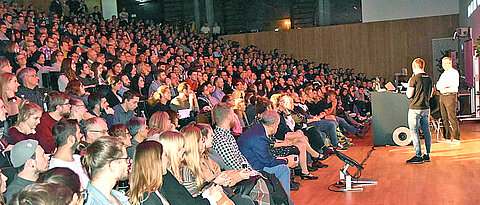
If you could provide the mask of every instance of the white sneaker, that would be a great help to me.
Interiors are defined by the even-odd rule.
[[[454,139],[449,143],[452,145],[456,145],[460,144],[460,140]]]

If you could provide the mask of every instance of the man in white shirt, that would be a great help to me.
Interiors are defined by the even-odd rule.
[[[459,74],[457,70],[452,67],[452,59],[449,57],[444,57],[442,60],[442,66],[445,71],[441,75],[436,85],[436,89],[441,92],[439,103],[444,129],[446,129],[444,137],[447,139],[451,139],[452,144],[460,144],[460,138],[459,123],[457,117],[456,107],[457,103],[457,95],[459,83]],[[445,141],[444,139],[438,141]]]
[[[55,153],[51,159],[49,169],[57,167],[63,167],[68,168],[75,172],[79,177],[81,185],[84,189],[87,187],[89,180],[87,173],[83,167],[81,163],[81,156],[74,154],[77,147],[81,141],[83,136],[80,132],[80,128],[76,120],[69,119],[67,120],[62,120],[55,124],[52,131],[55,142],[57,149]]]
[[[208,27],[208,23],[204,23],[204,26],[200,27],[202,28],[200,29],[202,34],[210,34],[211,30],[209,26]]]

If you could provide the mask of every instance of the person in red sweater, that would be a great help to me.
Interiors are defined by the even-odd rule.
[[[57,91],[53,91],[48,95],[46,100],[48,109],[42,116],[40,120],[40,124],[36,127],[37,139],[42,148],[45,150],[45,153],[52,153],[56,148],[52,133],[53,126],[59,121],[66,118],[70,113],[71,106],[69,103],[69,99],[68,95],[62,92]]]

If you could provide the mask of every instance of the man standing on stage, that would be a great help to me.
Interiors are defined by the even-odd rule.
[[[412,135],[414,148],[415,148],[415,156],[405,162],[417,164],[430,161],[430,156],[429,158],[431,143],[431,137],[429,129],[429,116],[430,114],[429,101],[432,95],[432,87],[433,87],[431,78],[424,71],[425,64],[424,60],[420,58],[416,58],[412,63],[412,68],[414,75],[409,80],[409,86],[406,93],[407,97],[411,99],[409,106],[408,117],[408,123],[410,131]],[[423,156],[421,151],[420,128],[423,132],[423,135],[425,139],[425,152]]]
[[[444,137],[447,139],[451,139],[451,144],[460,144],[460,138],[459,123],[456,116],[457,116],[456,108],[457,102],[457,95],[459,83],[459,74],[457,70],[452,67],[452,59],[449,57],[444,57],[442,60],[442,66],[445,71],[441,75],[436,85],[436,89],[440,91],[440,98],[439,103],[443,124],[446,131]],[[447,141],[443,139],[438,141]]]

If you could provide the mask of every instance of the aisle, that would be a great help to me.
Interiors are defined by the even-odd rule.
[[[430,204],[434,205],[441,204],[480,204],[480,196],[478,192],[480,188],[480,134],[480,122],[464,122],[460,126],[462,142],[460,145],[451,145],[447,143],[432,143],[431,162],[422,164],[408,164],[404,162],[414,155],[413,146],[403,147],[392,146],[388,147],[376,147],[368,160],[362,173],[362,177],[378,179],[378,185],[367,186],[363,192],[338,193],[328,191],[327,187],[338,180],[339,170],[343,167],[344,163],[334,156],[324,161],[329,167],[312,173],[319,176],[319,180],[309,181],[297,179],[301,184],[300,190],[292,192],[292,197],[296,205],[319,204],[340,204],[363,205],[386,204]],[[365,139],[354,140],[355,146],[344,153],[360,162],[364,159],[366,154],[371,149],[373,132],[370,130]],[[350,173],[355,173],[355,168],[350,168]]]

